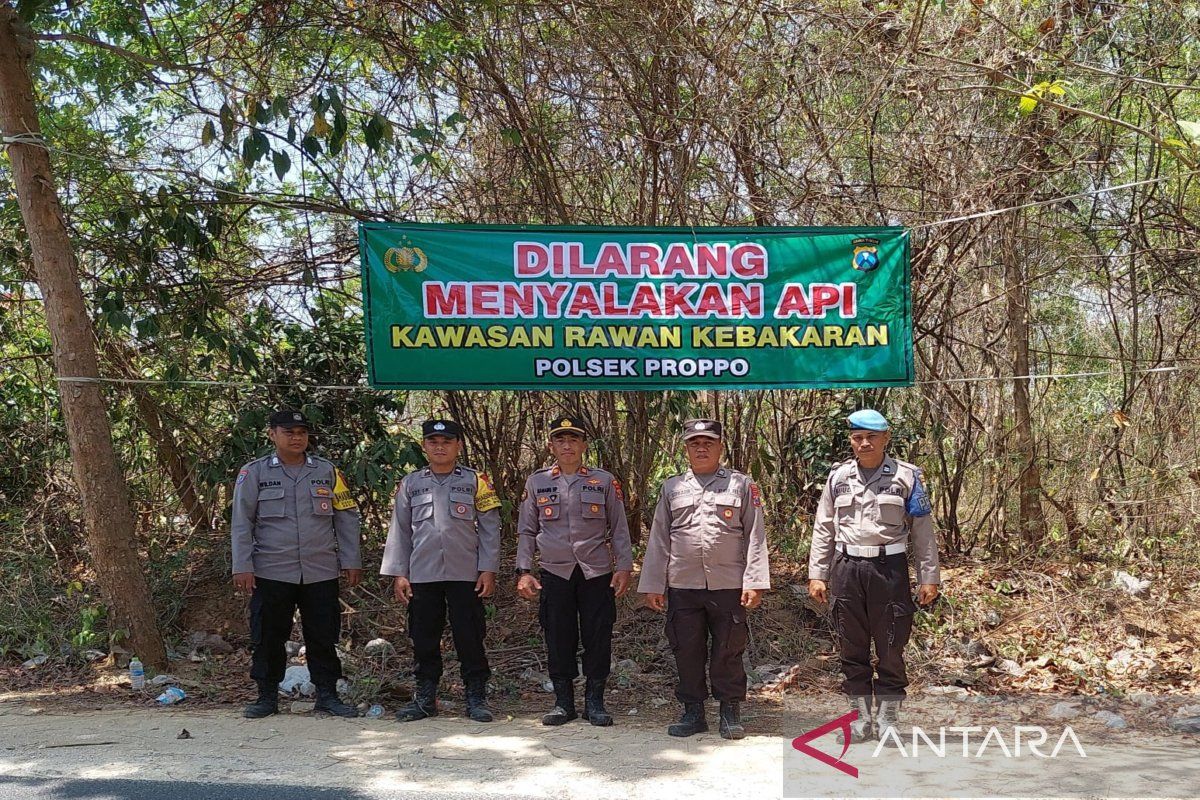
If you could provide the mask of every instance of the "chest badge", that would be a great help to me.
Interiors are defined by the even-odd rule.
[[[459,503],[456,508],[457,513],[461,514],[466,513],[467,510],[465,505]]]
[[[544,511],[544,516],[549,517],[553,516],[553,509],[549,507],[547,507]]]
[[[322,512],[330,510],[330,503],[326,500],[322,500],[319,505]]]
[[[595,504],[591,504],[591,511],[594,513],[599,511],[600,509],[599,505]]]
[[[733,509],[726,509],[722,512],[725,519],[732,519],[733,515]]]

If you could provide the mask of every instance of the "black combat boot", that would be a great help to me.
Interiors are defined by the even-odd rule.
[[[719,732],[722,738],[735,740],[744,738],[745,733],[740,716],[740,701],[721,701],[719,711]]]
[[[595,726],[611,726],[614,718],[607,711],[604,704],[605,680],[588,678],[585,687],[585,709],[582,717]]]
[[[316,714],[328,714],[340,717],[353,718],[359,716],[356,708],[341,701],[334,687],[317,687],[317,698],[312,711]]]
[[[468,716],[472,720],[478,722],[492,722],[494,718],[492,713],[487,704],[486,681],[481,679],[472,679],[466,682],[465,692]]]
[[[412,701],[397,712],[395,717],[400,721],[415,721],[438,715],[437,702],[437,682],[431,680],[419,679],[414,691]]]
[[[554,679],[552,682],[556,699],[556,703],[553,709],[542,717],[542,724],[549,726],[559,726],[577,718],[574,696],[573,680]]]
[[[850,736],[850,743],[861,743],[874,737],[873,698],[863,696],[849,697],[851,711],[858,711],[858,718],[849,724]],[[837,738],[838,744],[846,744],[844,732],[839,732]]]
[[[258,681],[258,697],[255,702],[246,706],[243,713],[244,718],[256,719],[262,718],[276,714],[279,710],[278,701],[278,684],[273,682]]]
[[[667,731],[669,735],[679,737],[687,737],[709,731],[705,713],[704,704],[700,703],[685,703],[683,715],[678,723],[670,725]]]

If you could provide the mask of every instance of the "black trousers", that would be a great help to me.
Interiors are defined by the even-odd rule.
[[[706,680],[706,661],[713,697],[719,701],[738,701],[746,699],[747,680],[742,659],[748,640],[747,611],[741,605],[741,589],[710,590],[669,588],[666,633],[674,654],[679,678],[676,697],[682,703],[703,702],[709,695]]]
[[[542,587],[539,605],[539,618],[547,645],[549,674],[552,680],[574,680],[578,674],[576,655],[581,639],[583,647],[583,671],[586,678],[604,680],[609,676],[612,651],[612,634],[616,616],[615,594],[611,586],[612,572],[586,580],[577,564],[568,580],[545,570],[540,571],[539,579]]]
[[[297,608],[300,612],[307,663],[313,684],[322,689],[335,689],[337,680],[343,675],[335,647],[340,635],[339,585],[337,579],[305,584],[295,584],[256,577],[250,604],[250,623],[252,650],[251,676],[255,681],[277,684],[284,678],[287,660],[285,646],[292,632],[294,614]]]
[[[441,642],[448,614],[455,649],[460,663],[460,674],[465,684],[474,680],[486,681],[491,675],[484,644],[486,629],[485,614],[482,599],[475,593],[475,581],[441,581],[412,584],[413,595],[408,604],[409,633],[413,643],[415,665],[414,674],[418,681],[439,681],[443,673]]]
[[[848,695],[895,699],[904,697],[907,680],[903,651],[910,637],[916,607],[911,595],[907,558],[904,553],[881,557],[855,557],[836,552],[831,574],[831,612],[838,637],[840,657],[844,678],[842,689]],[[871,659],[872,642],[878,663],[873,667]]]

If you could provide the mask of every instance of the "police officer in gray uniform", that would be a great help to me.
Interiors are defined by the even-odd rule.
[[[842,688],[860,717],[850,726],[851,742],[859,742],[877,736],[892,745],[899,739],[886,733],[896,727],[907,681],[903,652],[910,636],[915,607],[911,594],[907,554],[910,544],[914,552],[918,581],[918,602],[923,606],[936,599],[940,582],[937,546],[929,501],[918,467],[886,455],[890,434],[888,422],[877,410],[863,409],[848,416],[853,457],[835,466],[825,484],[815,516],[809,566],[809,595],[821,603],[830,598],[844,676]],[[871,659],[873,642],[878,665],[873,669]]]
[[[487,705],[486,685],[491,674],[484,646],[486,630],[483,599],[493,595],[500,556],[500,501],[485,475],[456,463],[461,449],[462,427],[452,420],[428,420],[422,425],[423,446],[429,465],[406,476],[398,486],[380,574],[394,577],[393,590],[396,600],[408,605],[409,633],[413,643],[416,685],[412,702],[396,713],[400,721],[414,721],[437,715],[436,691],[443,671],[441,640],[448,614],[466,696],[469,718],[486,723],[494,718]]]
[[[614,723],[604,704],[605,685],[610,672],[612,631],[616,616],[615,599],[628,591],[633,562],[631,544],[620,482],[609,472],[584,465],[588,436],[586,424],[576,417],[556,417],[550,426],[548,446],[557,463],[536,472],[526,480],[519,513],[517,560],[517,592],[530,601],[540,594],[539,617],[547,645],[549,671],[557,703],[542,719],[544,725],[561,725],[577,717],[573,683],[578,674],[576,655],[582,635],[585,684],[585,719],[597,727]],[[539,555],[540,575],[532,575],[535,550]]]
[[[761,604],[762,591],[770,588],[768,557],[760,489],[748,475],[722,466],[721,423],[707,419],[686,420],[682,435],[690,467],[686,473],[669,478],[662,487],[646,549],[638,590],[647,595],[647,604],[657,611],[667,610],[666,632],[675,655],[679,679],[676,695],[685,708],[680,722],[667,728],[670,736],[688,736],[709,730],[703,706],[708,693],[705,677],[706,660],[713,696],[720,704],[719,730],[722,737],[732,739],[744,738],[739,705],[745,699],[747,684],[742,658],[748,639],[747,612]]]
[[[250,675],[258,684],[258,699],[243,711],[247,718],[261,718],[278,712],[278,687],[286,668],[285,646],[292,631],[294,613],[299,607],[310,675],[318,693],[314,711],[346,717],[358,716],[356,710],[338,699],[335,686],[342,673],[335,647],[340,635],[339,570],[351,587],[361,582],[360,525],[357,506],[343,476],[330,461],[308,454],[309,423],[299,411],[281,410],[270,416],[268,433],[276,452],[246,464],[238,473],[234,491],[231,529],[233,582],[240,592],[251,593],[250,622],[253,653]]]

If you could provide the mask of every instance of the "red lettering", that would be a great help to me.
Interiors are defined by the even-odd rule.
[[[561,316],[561,303],[569,288],[569,284],[559,284],[539,283],[534,285],[545,308],[545,315],[551,318]]]
[[[763,294],[761,284],[751,284],[747,285],[735,284],[729,284],[730,317],[734,318],[743,317],[761,318],[763,314]]]
[[[729,262],[729,244],[719,243],[713,244],[701,243],[696,245],[695,254],[697,269],[700,275],[707,275],[724,278],[728,276]]]
[[[571,299],[566,313],[566,317],[581,317],[585,315],[593,317],[602,316],[602,308],[594,286],[587,283],[580,283],[575,285],[575,290]]]
[[[825,317],[827,310],[839,306],[841,292],[837,285],[819,283],[811,285],[812,317],[817,318]]]
[[[636,286],[630,304],[630,312],[632,316],[648,315],[652,317],[662,316],[662,308],[659,297],[654,285],[642,283]]]
[[[692,283],[688,284],[665,284],[662,288],[663,297],[662,301],[664,317],[696,317],[696,312],[689,299],[689,295],[699,288],[697,284]]]
[[[761,245],[754,243],[743,243],[734,247],[731,254],[731,265],[733,270],[740,278],[764,278],[767,274],[767,255],[765,250]]]
[[[633,275],[657,276],[659,272],[659,259],[661,255],[661,249],[655,244],[629,244],[628,249],[628,262]]]
[[[602,277],[612,274],[622,276],[630,274],[621,246],[615,243],[604,243],[600,249],[594,267],[595,274]]]
[[[468,316],[466,283],[456,283],[445,285],[438,282],[427,282],[423,284],[424,296],[424,316],[429,317],[463,317]]]
[[[544,245],[532,242],[515,242],[514,247],[514,272],[517,277],[535,277],[544,273],[549,267],[549,253]]]
[[[503,285],[503,317],[535,317],[535,284],[513,284],[509,283]]]
[[[728,308],[722,285],[716,284],[706,284],[701,289],[699,300],[696,305],[696,309],[699,314],[705,316],[724,316],[728,314]]]
[[[802,286],[797,284],[787,284],[782,293],[775,312],[775,318],[786,318],[792,316],[806,318],[811,316],[809,302]]]
[[[849,319],[857,317],[856,288],[856,284],[852,283],[843,283],[842,290],[841,317]]]
[[[662,277],[673,277],[677,275],[688,277],[696,277],[690,250],[686,244],[678,243],[673,243],[668,248],[662,267]]]

